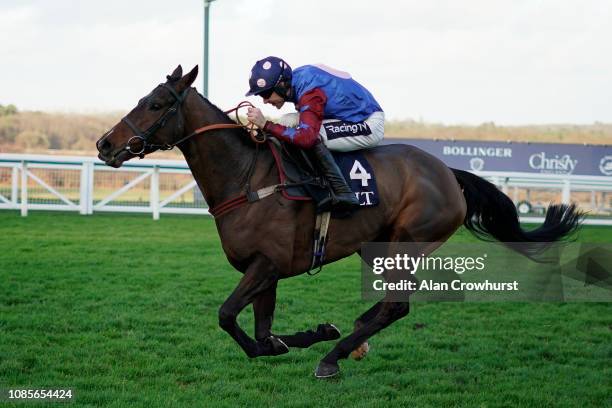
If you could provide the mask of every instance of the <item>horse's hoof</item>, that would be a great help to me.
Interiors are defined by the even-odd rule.
[[[317,332],[321,334],[322,338],[326,341],[333,340],[337,339],[341,337],[341,333],[339,329],[334,325],[330,323],[327,323],[323,324],[319,324],[317,328]]]
[[[268,352],[267,351],[266,355],[275,356],[284,354],[289,352],[289,348],[282,340],[274,336],[270,336],[264,339],[264,344]]]
[[[321,361],[315,370],[314,374],[316,378],[328,378],[336,376],[340,370],[338,365]]]
[[[369,351],[369,344],[366,340],[366,342],[362,343],[358,348],[352,351],[350,355],[353,359],[358,361],[362,359],[366,356]]]

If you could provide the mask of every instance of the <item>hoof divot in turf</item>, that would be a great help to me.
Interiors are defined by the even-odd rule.
[[[369,343],[367,341],[363,343],[358,347],[358,348],[352,351],[350,355],[354,360],[359,361],[363,359],[368,353],[370,349]]]

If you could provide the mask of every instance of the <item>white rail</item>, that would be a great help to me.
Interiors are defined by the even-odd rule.
[[[29,210],[44,210],[77,211],[84,215],[96,212],[124,212],[151,213],[154,219],[159,219],[160,213],[197,214],[209,214],[207,206],[200,194],[196,184],[186,163],[180,160],[144,160],[126,163],[119,169],[110,168],[96,158],[89,157],[13,154],[0,154],[0,209],[20,210],[22,216],[27,216]],[[168,197],[160,196],[160,176],[181,176],[186,180],[180,188],[168,192]],[[69,179],[72,171],[72,179],[78,178],[78,194],[71,190],[53,185],[49,180],[49,172],[64,172],[60,178]],[[96,182],[96,176],[115,173],[131,179],[119,187],[108,186]],[[147,192],[145,201],[140,197],[119,201],[121,197],[138,189]],[[177,200],[183,196],[190,196],[189,202],[177,204]],[[31,191],[37,187],[39,197],[34,197]],[[2,170],[9,171],[11,175],[3,175]],[[10,182],[5,181],[10,177]]]
[[[201,195],[186,163],[181,160],[155,160],[147,159],[125,163],[120,169],[112,169],[94,157],[39,155],[21,154],[0,154],[0,209],[20,210],[23,216],[27,216],[29,210],[47,210],[78,211],[84,215],[96,212],[126,212],[149,213],[157,220],[162,213],[191,214],[208,214],[208,208]],[[584,192],[599,193],[602,197],[604,212],[612,215],[612,204],[608,197],[612,190],[612,177],[504,172],[477,172],[477,174],[490,180],[507,194],[514,188],[514,201],[517,202],[517,189],[551,190],[561,192],[561,203],[569,203],[573,193]],[[612,218],[600,217],[587,219],[587,224],[612,225]],[[161,179],[175,179],[171,187],[165,186],[162,192]],[[521,220],[539,222],[542,217],[522,217]],[[74,188],[66,187],[66,180],[71,181]],[[121,179],[113,179],[113,175],[120,175]],[[102,179],[112,178],[110,184]]]

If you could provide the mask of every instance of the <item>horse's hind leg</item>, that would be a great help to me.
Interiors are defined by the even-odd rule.
[[[354,330],[352,334],[340,341],[320,362],[315,372],[316,378],[324,378],[336,375],[339,371],[338,360],[347,358],[351,352],[358,350],[366,344],[367,340],[374,335],[394,322],[406,316],[409,312],[409,302],[396,302],[396,294],[388,292],[383,300],[374,306],[360,317],[358,321],[362,326]],[[410,255],[415,257],[424,254],[428,255],[440,245],[435,239],[420,241],[433,243]],[[397,270],[391,270],[385,277],[388,282],[392,282],[401,280],[402,276]],[[403,229],[392,237],[393,242],[399,242],[405,235],[401,233]],[[436,235],[436,237],[447,239],[447,236],[440,235]]]
[[[428,254],[432,252],[452,235],[461,222],[464,216],[464,211],[460,205],[455,208],[447,208],[440,212],[436,216],[432,214],[417,226],[407,227],[411,223],[401,219],[404,217],[399,217],[400,221],[397,226],[393,229],[388,237],[380,236],[376,241],[384,241],[386,237],[390,242],[400,242],[405,239],[408,243],[417,239],[422,242],[432,242],[423,252]],[[354,325],[354,330],[357,331],[378,314],[384,302],[378,302],[355,320]],[[363,342],[356,347],[350,354],[353,359],[360,360],[366,356],[370,349],[367,337]],[[363,254],[359,250],[359,254],[368,265],[372,265],[372,260],[364,258]],[[405,214],[411,214],[411,211],[406,211]]]
[[[378,302],[367,310],[354,321],[354,330],[358,330],[366,323],[375,317],[379,312],[382,306],[383,302]],[[364,342],[351,352],[350,356],[356,360],[360,360],[364,358],[367,354],[370,348],[367,338]],[[360,250],[358,252],[359,255],[365,263],[371,267],[372,263],[372,259],[366,259]],[[390,237],[384,236],[379,236],[376,241],[388,241]]]
[[[355,320],[354,325],[354,330],[358,330],[366,323],[374,318],[379,312],[384,302],[379,302],[370,308]],[[369,351],[370,347],[367,338],[364,342],[351,352],[350,356],[356,360],[361,360],[366,356]]]
[[[323,324],[319,324],[316,330],[310,330],[289,335],[273,335],[271,331],[276,299],[276,283],[274,286],[257,296],[253,302],[254,315],[255,319],[255,335],[257,340],[261,341],[272,336],[281,340],[289,347],[306,348],[318,342],[338,339],[341,335],[338,329],[332,324],[327,323]]]
[[[356,330],[350,335],[337,343],[333,350],[324,357],[320,362],[315,372],[316,378],[324,378],[336,375],[339,371],[338,360],[347,358],[349,354],[370,337],[377,333],[397,320],[407,315],[409,311],[409,304],[406,302],[382,302],[380,309],[376,316],[364,324],[361,328]]]
[[[406,316],[409,312],[410,308],[408,302],[401,302],[393,301],[394,294],[387,293],[386,298],[374,305],[357,319],[355,323],[355,329],[352,334],[340,341],[320,362],[315,372],[316,378],[325,378],[335,376],[339,371],[338,360],[347,358],[351,353],[355,353],[365,355],[368,348],[367,340],[374,335],[394,322]],[[386,281],[397,281],[401,278],[396,271],[392,271],[386,275]]]

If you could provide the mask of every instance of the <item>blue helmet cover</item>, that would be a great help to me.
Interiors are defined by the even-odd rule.
[[[251,75],[249,79],[250,90],[244,96],[250,96],[272,89],[278,84],[280,80],[290,80],[292,76],[292,71],[290,66],[281,58],[270,56],[256,62],[251,71]]]

